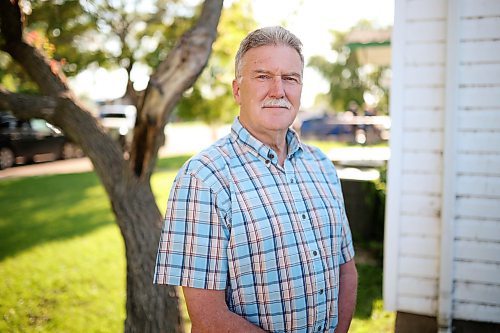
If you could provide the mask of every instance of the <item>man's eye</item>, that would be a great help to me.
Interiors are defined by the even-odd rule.
[[[257,79],[264,80],[270,79],[270,76],[269,75],[261,74],[262,75],[258,75],[257,78]]]
[[[282,78],[287,82],[296,84],[300,83],[299,79],[295,77],[291,76],[286,76]]]

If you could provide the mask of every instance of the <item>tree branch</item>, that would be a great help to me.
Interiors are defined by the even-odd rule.
[[[184,34],[178,43],[151,77],[139,112],[134,131],[134,139],[131,152],[131,165],[136,175],[144,181],[148,181],[154,168],[159,148],[164,142],[164,128],[173,109],[181,97],[183,92],[192,86],[208,61],[217,32],[217,28],[224,0],[205,0],[200,18],[194,28]]]
[[[50,122],[53,122],[53,116],[58,103],[56,98],[48,96],[38,96],[22,94],[14,94],[0,87],[0,108],[11,110],[15,110],[16,116],[21,119],[42,118]]]
[[[22,37],[22,25],[23,17],[19,7],[18,1],[0,0],[0,21],[1,33],[4,39],[4,42],[1,48],[20,64],[28,74],[39,87],[42,93],[46,95],[56,96],[61,93],[66,92],[69,90],[66,84],[66,79],[63,73],[54,66],[51,67],[49,60],[38,50],[24,41]]]

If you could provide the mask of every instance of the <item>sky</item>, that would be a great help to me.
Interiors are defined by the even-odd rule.
[[[331,58],[332,54],[330,47],[331,41],[331,30],[339,30],[344,31],[355,25],[360,20],[367,19],[380,26],[393,25],[394,7],[394,0],[264,0],[252,0],[255,19],[260,26],[283,25],[301,39],[306,63],[309,57],[316,55],[321,55],[327,58]],[[127,78],[121,70],[110,73],[102,69],[95,69],[83,73],[73,80],[73,85],[78,92],[82,93],[95,100],[100,100],[120,97],[124,90],[124,84],[109,84],[109,82],[123,82]],[[312,107],[316,94],[327,92],[328,86],[325,80],[314,70],[306,68],[304,74],[304,83],[302,97],[302,108]],[[135,79],[142,82],[143,88],[140,83],[138,88],[144,89],[147,81],[143,73],[136,73]],[[231,0],[225,0],[225,6],[230,5]]]

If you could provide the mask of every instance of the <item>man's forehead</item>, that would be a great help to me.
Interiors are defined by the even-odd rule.
[[[251,49],[242,57],[242,64],[245,69],[252,71],[277,71],[302,72],[303,65],[300,57],[296,50],[289,46],[283,45],[265,45],[267,46],[262,46]],[[289,53],[285,55],[282,53]]]

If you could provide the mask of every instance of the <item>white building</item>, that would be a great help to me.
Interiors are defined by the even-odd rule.
[[[500,0],[396,0],[392,44],[391,135],[391,159],[389,163],[386,217],[384,277],[384,302],[388,310],[398,311],[397,332],[451,332],[453,328],[461,332],[482,332],[487,329],[500,330]]]

